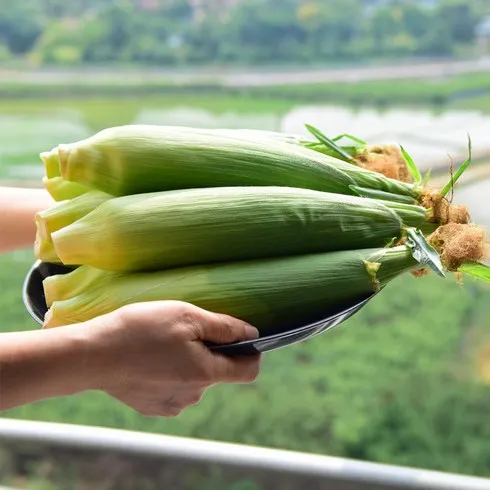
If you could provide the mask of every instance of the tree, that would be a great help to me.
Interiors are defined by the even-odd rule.
[[[36,2],[32,0],[27,0],[20,2],[11,2],[8,0],[0,0],[0,44],[4,44],[12,54],[19,55],[28,53],[33,47],[36,41],[43,31],[43,26],[40,9],[36,6]]]
[[[445,27],[451,40],[457,43],[469,43],[474,39],[475,33],[475,27],[477,23],[475,12],[467,0],[442,0],[437,10],[436,15],[439,21],[439,24]]]
[[[416,54],[434,56],[449,56],[473,41],[475,23],[488,9],[481,0],[440,0],[436,7],[425,7],[409,0],[394,0],[382,3],[359,0],[281,0],[280,9],[274,0],[237,0],[230,3],[224,0],[201,1],[199,8],[189,0],[82,0],[75,2],[56,0],[11,2],[7,0],[0,0],[0,45],[16,56],[28,56],[34,49],[38,58],[51,63],[79,62],[94,63],[139,63],[159,65],[214,63],[218,62],[248,64],[304,63],[375,57],[390,57]],[[61,32],[67,31],[66,26],[77,24],[72,40]],[[39,56],[40,45],[45,52]]]

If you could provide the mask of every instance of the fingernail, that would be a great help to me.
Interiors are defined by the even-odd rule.
[[[247,338],[254,339],[259,337],[259,333],[258,329],[252,326],[247,324],[246,327],[246,334]]]

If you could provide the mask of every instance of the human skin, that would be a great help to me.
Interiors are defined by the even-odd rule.
[[[209,387],[222,383],[251,383],[257,378],[260,367],[260,355],[232,358],[211,351],[204,342],[223,344],[256,338],[259,332],[253,327],[235,318],[207,311],[190,304],[176,301],[157,301],[130,305],[83,323],[55,328],[21,332],[0,333],[0,412],[41,400],[72,395],[88,391],[102,391],[146,416],[172,417],[199,401]],[[35,213],[51,205],[54,201],[43,191],[0,187],[0,253],[33,246],[36,232],[34,221]],[[3,326],[12,330],[16,326]]]
[[[35,240],[36,232],[36,227],[34,217],[37,212],[46,208],[54,204],[54,201],[48,193],[41,189],[14,188],[12,187],[0,187],[0,253],[12,251],[20,249],[32,248]]]

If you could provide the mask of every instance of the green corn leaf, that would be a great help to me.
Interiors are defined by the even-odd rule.
[[[416,201],[412,197],[381,191],[376,189],[366,188],[354,185],[350,185],[349,188],[353,190],[357,195],[361,197],[377,199],[381,200],[397,202],[407,204],[416,204]]]
[[[410,173],[416,184],[421,184],[422,180],[422,176],[419,169],[418,168],[412,158],[405,149],[401,146],[400,147],[401,151],[406,163]]]
[[[359,138],[347,133],[344,133],[332,138],[332,141],[336,142],[342,139],[342,138],[346,138],[351,140],[359,144],[360,145],[365,146],[368,144],[367,143]]]
[[[490,282],[490,267],[484,264],[473,262],[464,264],[459,267],[458,272],[471,276],[479,280],[486,282]]]
[[[468,147],[469,155],[467,160],[459,167],[457,171],[447,184],[444,187],[441,192],[441,196],[444,197],[454,186],[458,180],[472,162],[472,145],[471,140],[468,134]]]
[[[326,135],[316,128],[306,123],[305,126],[309,132],[321,142],[334,151],[339,155],[346,161],[352,161],[353,158],[333,141],[329,138]]]
[[[431,176],[431,169],[429,169],[424,176],[421,183],[421,186],[425,187],[429,181],[429,180]]]

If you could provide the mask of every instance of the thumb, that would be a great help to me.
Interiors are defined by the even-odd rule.
[[[228,344],[241,341],[257,339],[260,334],[256,328],[245,322],[227,315],[214,313],[206,311],[199,326],[199,340],[211,342],[217,344]]]

